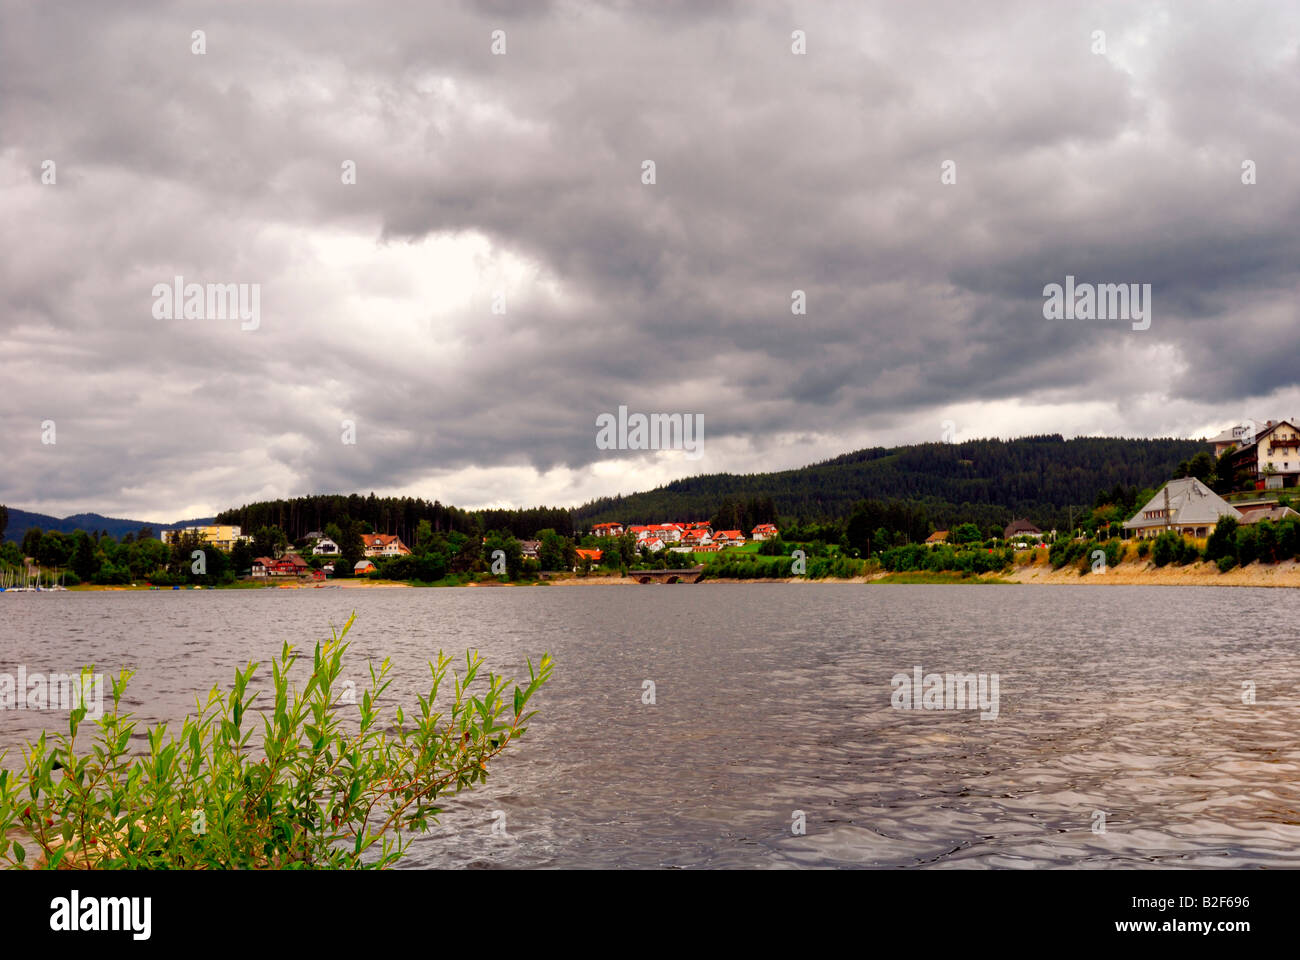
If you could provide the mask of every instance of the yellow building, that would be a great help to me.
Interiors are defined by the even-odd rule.
[[[162,531],[159,536],[164,543],[169,543],[177,533],[198,533],[209,544],[220,550],[227,551],[231,550],[236,542],[251,540],[251,537],[243,536],[240,525],[205,525],[186,527],[179,531]]]

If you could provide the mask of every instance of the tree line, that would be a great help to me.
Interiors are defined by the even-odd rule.
[[[396,535],[408,546],[416,541],[420,524],[426,521],[434,532],[462,534],[481,537],[488,530],[506,530],[518,538],[532,538],[536,531],[550,527],[571,535],[575,529],[572,511],[566,508],[541,507],[471,511],[412,497],[377,497],[373,492],[369,495],[314,495],[257,502],[222,511],[215,519],[214,523],[239,525],[246,533],[265,527],[279,527],[291,541],[301,540],[310,533],[323,531],[328,524],[362,523],[362,532]]]
[[[1007,440],[987,439],[956,443],[933,443],[891,448],[871,448],[793,470],[751,475],[715,474],[685,478],[642,493],[594,500],[573,511],[581,527],[604,521],[634,522],[639,518],[705,518],[713,515],[725,498],[770,500],[784,524],[803,524],[826,520],[847,520],[863,501],[897,502],[941,529],[971,521],[984,530],[1003,527],[1013,518],[1027,518],[1041,529],[1065,528],[1091,505],[1098,490],[1120,485],[1141,488],[1169,479],[1182,463],[1189,463],[1205,450],[1202,441],[1173,439],[1063,438],[1058,434]]]

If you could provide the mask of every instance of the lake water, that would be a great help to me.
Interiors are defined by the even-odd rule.
[[[550,651],[558,663],[527,735],[496,763],[488,784],[450,800],[440,825],[416,842],[408,866],[672,868],[757,867],[1300,866],[1300,642],[1292,629],[1300,595],[1291,590],[1166,587],[703,584],[666,586],[487,589],[188,591],[0,595],[0,671],[72,671],[88,661],[107,671],[136,669],[127,697],[142,720],[179,719],[213,683],[228,684],[236,664],[274,656],[285,638],[307,646],[357,611],[352,658],[392,656],[396,680],[390,705],[427,688],[427,659],[478,647],[490,668],[519,677],[526,657]],[[891,676],[926,671],[998,675],[998,717],[986,720],[973,710],[904,710],[891,708]],[[59,729],[66,720],[51,712],[2,711],[0,749],[13,749],[42,728]],[[655,704],[642,704],[643,681],[655,682]],[[503,811],[506,836],[493,835],[494,811]],[[1242,703],[1245,681],[1254,683],[1255,704]],[[791,831],[800,810],[807,832]]]

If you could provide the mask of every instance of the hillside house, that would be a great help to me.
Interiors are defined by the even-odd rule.
[[[1018,519],[1009,524],[1004,530],[1002,538],[1006,540],[1019,539],[1041,539],[1042,531],[1026,519]]]
[[[1166,531],[1197,537],[1206,537],[1211,534],[1222,516],[1231,516],[1240,523],[1243,515],[1194,477],[1168,481],[1148,503],[1123,525],[1126,534],[1142,539],[1153,538]]]
[[[296,554],[287,554],[279,559],[272,562],[268,569],[270,576],[297,576],[307,573],[310,569],[306,561]]]
[[[709,530],[705,529],[688,529],[681,534],[681,545],[696,548],[713,543],[713,539]]]
[[[396,535],[371,534],[361,536],[365,550],[365,557],[387,557],[408,555],[412,553]]]
[[[1258,489],[1277,489],[1296,486],[1300,476],[1300,429],[1288,420],[1268,421],[1255,436],[1253,442],[1242,444],[1232,455],[1230,461],[1235,471],[1246,474]]]
[[[685,532],[681,525],[673,523],[649,525],[638,529],[638,539],[644,539],[650,537],[656,537],[666,544],[673,544],[680,543]]]
[[[1256,423],[1252,421],[1234,426],[1207,440],[1213,447],[1213,451],[1216,458],[1232,448],[1240,448],[1255,442]]]

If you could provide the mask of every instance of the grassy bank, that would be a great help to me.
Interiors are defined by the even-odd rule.
[[[1015,582],[995,574],[974,575],[968,572],[946,571],[907,571],[889,573],[872,579],[868,582],[875,584],[989,584],[1000,583],[1005,584]]]

